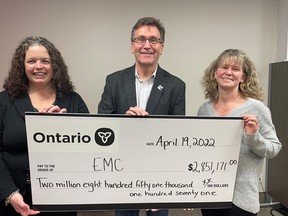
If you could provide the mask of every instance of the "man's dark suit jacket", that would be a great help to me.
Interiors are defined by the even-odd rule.
[[[185,92],[186,86],[184,82],[180,79],[164,70],[159,66],[158,67],[153,86],[147,103],[146,110],[150,115],[185,115]],[[115,72],[107,76],[103,94],[102,95],[101,100],[98,106],[98,113],[103,114],[125,114],[127,110],[131,107],[137,106],[136,94],[135,79],[135,64],[133,66],[120,71]]]

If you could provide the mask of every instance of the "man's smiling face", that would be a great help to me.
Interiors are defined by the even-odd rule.
[[[160,42],[158,43],[151,43],[149,40],[155,41],[160,39],[160,33],[157,27],[153,26],[142,26],[135,30],[134,35],[135,38],[140,38],[145,40],[145,42],[144,43],[140,43],[136,41],[131,42],[131,53],[135,55],[136,63],[136,64],[144,66],[157,66],[160,55],[163,53],[164,44]]]

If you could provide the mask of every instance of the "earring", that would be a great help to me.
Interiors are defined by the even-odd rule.
[[[244,83],[240,83],[239,86],[239,88],[242,92],[245,85]]]

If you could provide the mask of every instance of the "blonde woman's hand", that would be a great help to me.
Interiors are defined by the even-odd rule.
[[[259,123],[256,116],[254,115],[243,115],[244,123],[244,129],[246,134],[253,134],[257,132],[259,128]]]

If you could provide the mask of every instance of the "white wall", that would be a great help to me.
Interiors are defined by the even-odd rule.
[[[97,112],[97,107],[103,88],[106,75],[117,70],[134,64],[134,58],[130,52],[130,32],[132,27],[139,18],[145,16],[153,16],[161,19],[165,26],[167,33],[164,54],[160,60],[160,65],[164,68],[183,79],[187,84],[187,115],[195,115],[200,104],[204,102],[202,89],[199,82],[205,68],[219,53],[228,48],[236,48],[243,49],[254,60],[264,84],[265,91],[267,91],[268,75],[268,64],[275,61],[277,36],[277,19],[278,1],[264,0],[207,0],[203,1],[195,0],[173,0],[157,1],[147,0],[146,2],[135,0],[116,1],[112,0],[99,1],[95,0],[54,0],[49,1],[27,0],[0,0],[0,27],[1,37],[0,68],[1,72],[0,79],[1,86],[9,68],[11,57],[20,40],[29,35],[38,35],[43,36],[52,41],[62,53],[67,64],[76,89],[80,93],[87,103],[91,112]]]
[[[288,61],[288,0],[279,0],[278,11],[278,19],[277,46],[276,60],[279,61]]]
[[[266,94],[268,89],[268,81],[269,63],[285,59],[287,54],[281,47],[287,46],[287,11],[283,10],[287,4],[287,0],[203,0],[169,0],[161,1],[149,0],[145,1],[133,0],[116,1],[112,0],[52,0],[48,1],[30,0],[0,0],[0,79],[1,87],[9,69],[12,55],[20,40],[29,35],[37,35],[45,37],[54,43],[62,53],[77,91],[85,100],[91,112],[97,112],[97,108],[104,85],[106,75],[133,64],[134,58],[130,52],[130,32],[132,27],[139,18],[146,16],[153,16],[161,19],[166,28],[166,40],[164,53],[160,60],[160,65],[167,70],[183,79],[187,85],[187,115],[195,115],[198,108],[204,101],[200,80],[204,70],[216,56],[226,48],[236,48],[244,50],[251,58],[258,69]],[[277,26],[284,29],[277,30]]]

